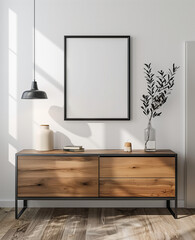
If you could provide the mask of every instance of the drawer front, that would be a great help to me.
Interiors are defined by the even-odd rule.
[[[44,175],[42,178],[38,177],[34,178],[35,177],[29,178],[19,178],[18,181],[18,197],[97,197],[98,195],[98,179],[96,178],[64,178],[56,176],[52,176],[48,178],[49,177],[45,178]]]
[[[124,179],[116,178],[101,178],[100,181],[100,197],[175,197],[175,179],[173,178],[122,178]]]
[[[175,177],[175,158],[173,157],[103,157],[101,158],[100,159],[100,177],[164,177],[168,178],[171,177]]]
[[[72,177],[70,178],[79,177],[98,177],[98,158],[96,157],[68,157],[42,156],[19,156],[18,159],[18,169],[19,177],[48,177],[52,176],[65,177]]]
[[[21,197],[98,197],[98,157],[72,157],[40,156],[19,156],[18,159],[18,196]]]

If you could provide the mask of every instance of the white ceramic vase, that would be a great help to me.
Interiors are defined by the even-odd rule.
[[[49,125],[40,125],[40,129],[37,134],[36,137],[36,150],[41,151],[48,151],[53,150],[53,131],[49,129]]]

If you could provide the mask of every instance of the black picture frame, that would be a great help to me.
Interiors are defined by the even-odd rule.
[[[130,119],[130,36],[128,35],[65,35],[64,38],[64,120],[67,121],[129,121]],[[127,117],[125,118],[104,118],[100,117],[96,118],[71,118],[67,116],[67,39],[69,39],[70,38],[126,38],[127,40],[127,86]]]

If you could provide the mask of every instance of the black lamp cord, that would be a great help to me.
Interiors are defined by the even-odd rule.
[[[34,33],[33,31],[34,37],[34,83],[35,81],[35,0],[34,1]]]

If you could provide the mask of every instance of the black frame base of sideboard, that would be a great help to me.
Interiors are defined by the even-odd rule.
[[[27,201],[30,200],[166,200],[166,206],[169,211],[176,220],[177,218],[177,197],[136,197],[100,197],[102,198],[98,197],[64,197],[66,198],[60,197],[23,197],[23,198],[15,196],[15,219],[19,219],[20,215],[21,216],[28,206],[28,205]],[[18,213],[18,202],[19,200],[23,200],[23,208]],[[170,201],[173,200],[174,200],[175,204],[175,210],[174,212],[170,206]]]

